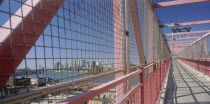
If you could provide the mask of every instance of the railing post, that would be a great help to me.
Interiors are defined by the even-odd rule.
[[[157,68],[156,67],[157,65],[156,64],[158,63],[154,62],[153,69],[154,72]]]
[[[140,89],[140,98],[141,104],[144,104],[144,84]],[[139,78],[140,83],[143,83],[144,81],[144,68],[141,68],[142,71],[139,76],[140,80]]]
[[[210,68],[209,70],[210,66],[209,64],[208,65],[207,63],[210,63],[209,62],[209,59],[207,59],[207,60],[206,66],[207,65],[207,69],[208,76],[210,76],[209,72]]]

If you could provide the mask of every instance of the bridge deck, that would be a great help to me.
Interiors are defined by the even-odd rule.
[[[165,103],[166,104],[210,104],[210,81],[207,80],[200,76],[196,73],[193,71],[191,71],[183,66],[178,61],[174,60],[172,63],[172,70],[170,70],[166,96]]]

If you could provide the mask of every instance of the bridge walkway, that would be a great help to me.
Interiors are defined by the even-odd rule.
[[[198,74],[195,72],[190,70],[184,66],[179,62],[177,60],[173,60],[171,69],[172,68],[169,73],[169,78],[166,95],[165,102],[165,104],[210,104],[210,81],[202,77]]]

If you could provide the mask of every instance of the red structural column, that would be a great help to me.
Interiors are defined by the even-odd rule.
[[[124,34],[121,30],[121,29],[123,25],[121,21],[122,21],[121,18],[122,13],[121,12],[121,4],[120,0],[114,0],[113,3],[113,14],[114,18],[113,16],[114,22],[114,44],[115,50],[114,48],[115,58],[115,70],[122,70],[121,68],[123,67],[122,62],[123,64],[123,58],[122,60],[123,54],[122,55],[123,51],[122,53],[123,50],[122,46],[123,34]],[[123,96],[123,84],[120,84],[116,86],[116,101],[120,100]],[[118,73],[115,78],[118,78],[123,76],[123,73]]]
[[[149,62],[147,63],[150,63],[154,61],[153,58],[153,51],[154,53],[153,49],[153,45],[154,47],[153,42],[153,29],[154,31],[153,26],[154,23],[152,22],[154,21],[153,19],[154,15],[153,17],[153,11],[151,10],[146,11],[148,12],[148,17],[147,15],[148,21],[148,28],[149,42]],[[147,7],[150,9],[153,9],[151,8]]]
[[[27,0],[22,6],[22,7],[18,9],[16,13],[2,26],[6,28],[0,28],[0,58],[0,75],[1,73],[0,80],[0,87],[3,87],[12,74],[16,71],[15,70],[19,65],[23,59],[35,43],[36,41],[42,33],[58,10],[61,7],[65,0]],[[12,43],[20,44],[24,44],[22,45],[16,45]],[[25,46],[25,44],[28,45],[32,45],[30,46]],[[15,58],[17,58],[20,60],[15,60]]]

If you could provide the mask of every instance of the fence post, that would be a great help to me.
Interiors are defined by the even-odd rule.
[[[144,104],[144,84],[140,89],[140,98],[141,104]],[[141,68],[142,71],[139,76],[140,80],[139,78],[140,83],[143,83],[144,81],[144,68]]]

